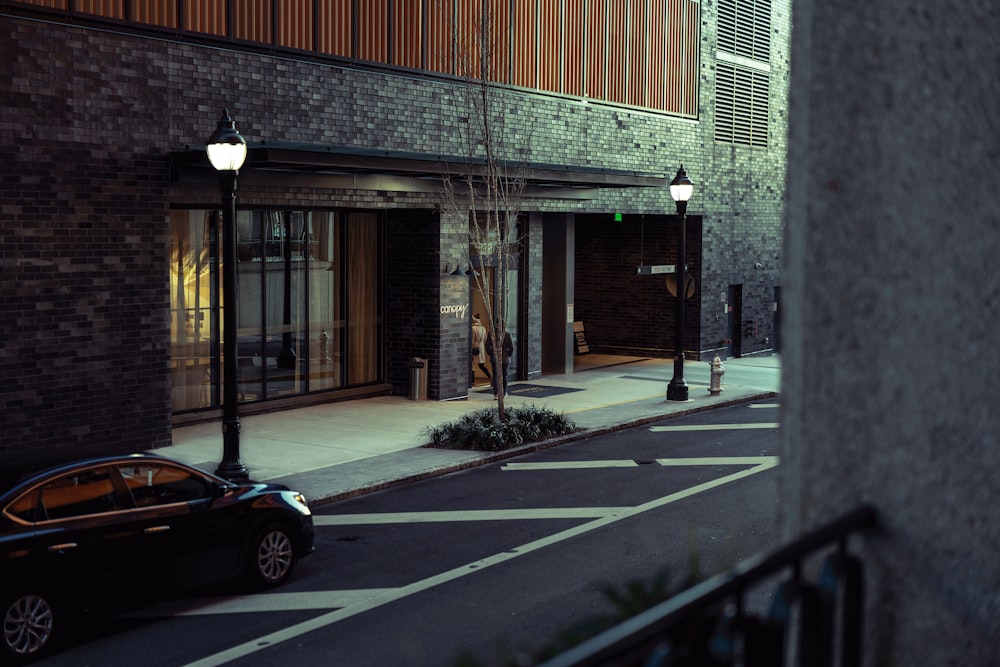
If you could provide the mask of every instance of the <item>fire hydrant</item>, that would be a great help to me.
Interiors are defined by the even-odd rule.
[[[722,362],[717,353],[711,363],[710,377],[711,375],[709,391],[712,396],[718,396],[723,390],[721,384],[725,370]]]

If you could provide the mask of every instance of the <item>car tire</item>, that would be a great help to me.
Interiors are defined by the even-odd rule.
[[[45,655],[51,650],[58,625],[56,608],[48,596],[37,592],[22,591],[13,595],[4,595],[1,610],[2,616],[2,647],[4,655],[16,663],[35,660]]]
[[[290,532],[281,523],[271,523],[263,526],[256,534],[249,546],[247,557],[247,577],[255,586],[269,588],[278,586],[286,582],[291,575],[297,561],[296,547]]]

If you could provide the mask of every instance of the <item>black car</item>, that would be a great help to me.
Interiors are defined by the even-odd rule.
[[[156,455],[136,455],[88,459],[32,475],[0,493],[0,615],[3,623],[0,662],[38,658],[72,625],[78,612],[143,602],[158,593],[246,576],[257,587],[274,587],[288,580],[298,559],[313,551],[314,530],[311,513],[302,495],[275,484],[235,484],[201,470]]]

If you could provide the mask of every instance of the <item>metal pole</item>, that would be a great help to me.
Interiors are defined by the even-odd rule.
[[[237,171],[220,171],[220,183],[223,195],[222,203],[223,221],[223,289],[224,293],[223,338],[223,381],[224,385],[222,430],[224,447],[223,458],[216,470],[216,474],[231,481],[246,481],[249,477],[248,469],[240,459],[240,423],[238,411],[237,343],[238,309],[237,267],[235,206],[236,202]]]
[[[283,214],[283,257],[284,261],[283,320],[282,348],[277,359],[277,367],[283,369],[295,369],[296,355],[292,345],[291,316],[291,272],[292,264],[291,213],[287,212]]]
[[[686,293],[686,249],[685,245],[686,233],[686,201],[676,201],[679,218],[678,237],[678,257],[675,269],[675,284],[677,300],[676,311],[675,347],[674,371],[673,376],[667,388],[666,401],[688,401],[689,390],[684,378],[684,360],[683,341]]]

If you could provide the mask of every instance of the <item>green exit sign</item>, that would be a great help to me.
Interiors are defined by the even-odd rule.
[[[622,222],[623,217],[621,213],[616,212],[615,214],[614,212],[614,221],[617,222]]]

